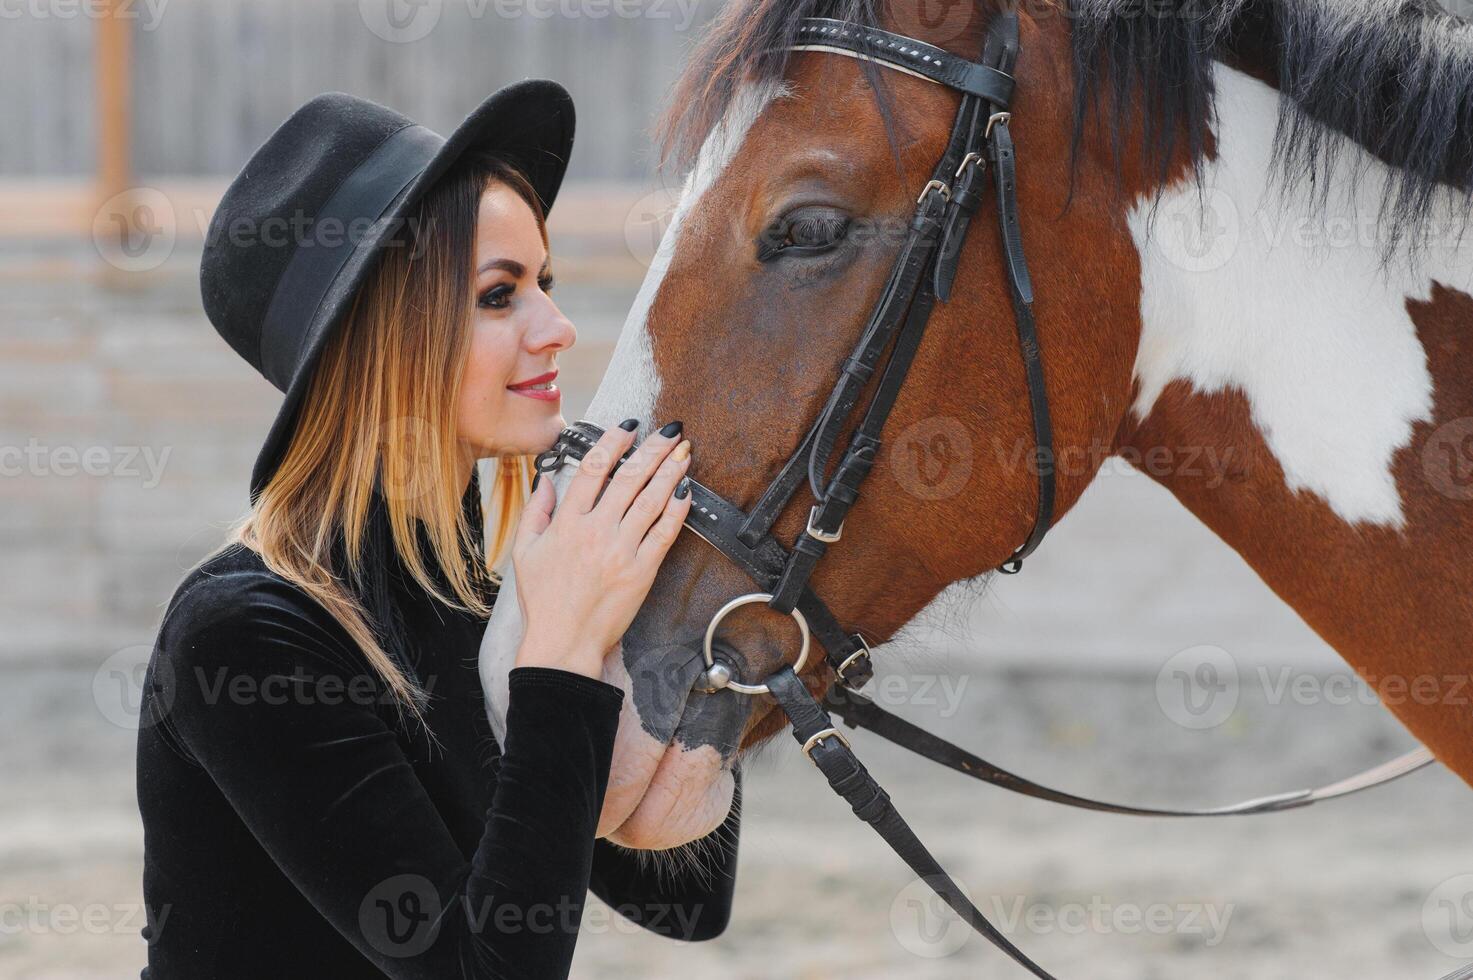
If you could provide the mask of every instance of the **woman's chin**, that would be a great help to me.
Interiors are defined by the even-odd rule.
[[[496,434],[495,444],[488,447],[483,444],[475,450],[479,459],[495,458],[505,456],[518,456],[533,455],[543,452],[554,443],[567,423],[560,411],[541,418],[517,425],[505,425]]]

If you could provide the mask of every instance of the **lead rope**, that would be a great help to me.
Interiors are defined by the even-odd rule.
[[[895,808],[888,793],[880,786],[854,754],[840,731],[790,667],[784,667],[764,682],[792,722],[792,735],[834,790],[848,802],[856,816],[868,823],[904,862],[971,927],[1040,980],[1057,980],[1005,937],[968,898],[927,849]]]
[[[1215,807],[1194,809],[1153,808],[1107,802],[1047,787],[1004,769],[893,714],[856,692],[835,686],[831,688],[821,705],[851,728],[861,728],[918,755],[977,780],[1020,795],[1085,810],[1135,816],[1183,818],[1241,816],[1286,811],[1345,796],[1383,785],[1436,763],[1428,749],[1422,747],[1358,774],[1318,788],[1296,790]]]

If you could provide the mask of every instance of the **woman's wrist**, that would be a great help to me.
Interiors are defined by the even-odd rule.
[[[517,652],[515,663],[516,667],[531,666],[565,670],[598,680],[602,679],[602,663],[607,651],[585,641],[577,639],[546,638],[529,636],[524,639]]]

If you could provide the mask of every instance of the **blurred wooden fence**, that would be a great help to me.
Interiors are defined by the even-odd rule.
[[[0,23],[0,90],[13,95],[0,104],[0,177],[86,177],[97,173],[99,85],[131,88],[131,171],[139,177],[229,175],[237,171],[252,151],[296,106],[322,91],[339,90],[374,98],[444,133],[491,91],[520,77],[543,76],[557,79],[572,91],[578,108],[579,136],[571,173],[576,177],[621,180],[645,178],[654,168],[648,127],[693,38],[719,7],[719,0],[124,0],[119,9],[131,22],[132,78],[97,79],[97,17],[87,15],[87,3],[42,0],[17,6]]]

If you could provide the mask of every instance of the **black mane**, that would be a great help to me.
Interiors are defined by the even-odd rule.
[[[1163,179],[1184,148],[1200,176],[1212,117],[1214,61],[1241,66],[1276,84],[1283,95],[1275,140],[1276,160],[1286,184],[1301,180],[1326,194],[1342,143],[1331,134],[1343,134],[1395,168],[1379,216],[1388,233],[1387,250],[1428,216],[1439,184],[1468,194],[1473,187],[1473,24],[1444,11],[1432,0],[1031,0],[1026,11],[1035,17],[1064,16],[1070,18],[1075,72],[1073,139],[1077,150],[1087,124],[1107,96],[1112,106],[1106,124],[1118,150],[1126,133],[1138,132],[1145,159]],[[824,15],[876,27],[883,0],[752,0],[729,3],[701,41],[675,88],[662,127],[668,158],[686,164],[725,110],[741,82],[781,79],[800,19]],[[883,82],[872,67],[869,72],[886,110]]]
[[[1264,77],[1278,87],[1282,96],[1274,146],[1279,175],[1288,183],[1301,181],[1327,195],[1344,135],[1396,169],[1385,190],[1380,215],[1388,254],[1407,232],[1427,219],[1440,183],[1467,194],[1473,186],[1473,24],[1444,11],[1432,0],[1165,0],[1069,0],[1076,76],[1074,136],[1077,147],[1086,119],[1105,90],[1113,96],[1112,132],[1118,144],[1133,112],[1146,111],[1140,131],[1146,157],[1164,176],[1183,141],[1200,168],[1213,104],[1212,62],[1224,61]]]

